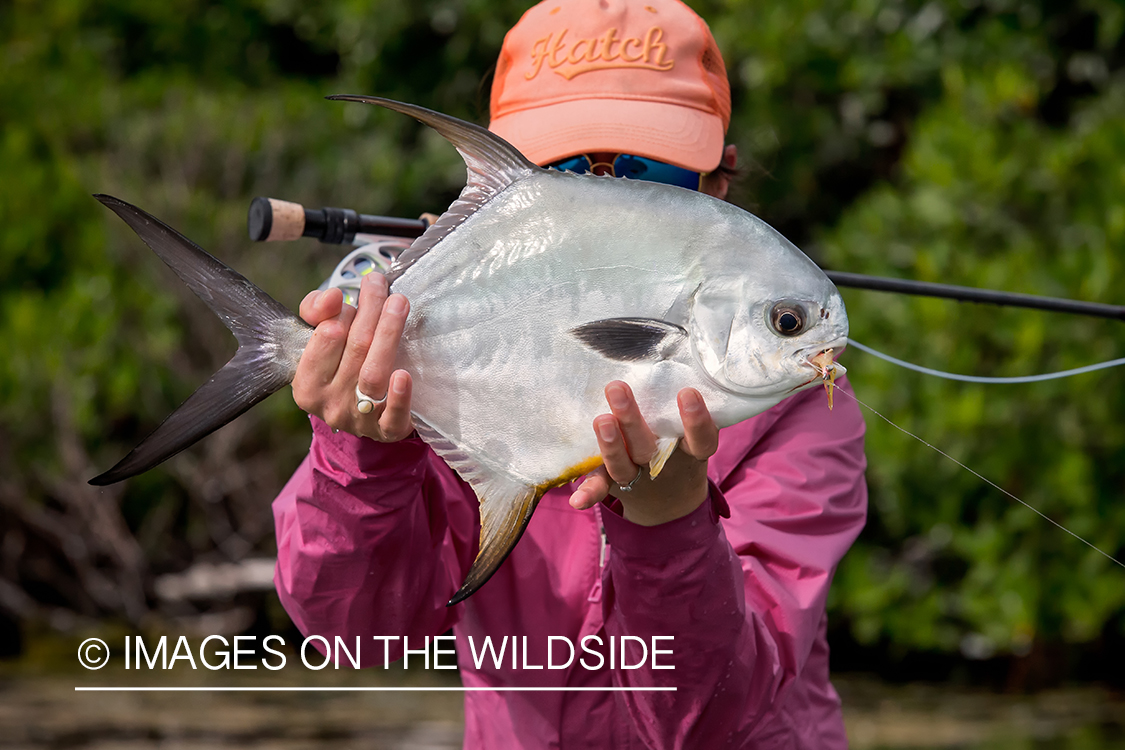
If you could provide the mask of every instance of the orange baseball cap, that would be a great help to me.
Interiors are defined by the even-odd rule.
[[[720,163],[731,111],[729,84],[721,54],[705,21],[679,0],[546,0],[530,8],[506,36],[497,65],[491,95],[491,130],[517,147],[533,162],[545,165],[580,153],[601,152],[625,153],[657,159],[698,172],[712,172]]]

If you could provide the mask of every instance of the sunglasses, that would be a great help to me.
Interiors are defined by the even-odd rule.
[[[703,174],[649,158],[620,153],[610,162],[593,162],[587,154],[581,154],[548,165],[548,167],[579,174],[594,173],[673,185],[699,191]],[[595,168],[602,168],[596,173]]]

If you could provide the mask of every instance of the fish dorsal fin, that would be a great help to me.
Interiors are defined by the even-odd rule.
[[[666,359],[688,336],[684,328],[664,320],[645,318],[612,318],[593,321],[573,328],[569,331],[584,344],[611,360],[629,362]]]
[[[402,254],[387,276],[391,283],[482,206],[518,179],[542,170],[527,159],[513,146],[481,126],[421,107],[378,97],[345,95],[327,96],[331,100],[357,102],[374,104],[411,116],[432,128],[453,144],[465,161],[468,173],[467,182],[457,201]]]
[[[469,170],[468,185],[487,186],[498,192],[519,178],[540,169],[520,153],[515,147],[482,126],[418,106],[378,97],[349,95],[327,96],[329,100],[348,101],[375,104],[410,116],[434,129],[456,147],[464,159]]]

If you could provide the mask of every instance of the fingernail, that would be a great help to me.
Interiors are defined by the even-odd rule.
[[[400,373],[396,373],[392,379],[392,389],[395,394],[400,395],[406,393],[406,376]]]
[[[395,295],[388,298],[386,310],[389,313],[397,315],[403,313],[406,308],[406,299],[400,295]]]
[[[625,409],[628,405],[628,397],[625,388],[619,385],[612,385],[607,388],[607,399],[612,408],[619,409]]]
[[[569,502],[572,507],[578,510],[585,510],[593,506],[595,501],[591,493],[580,486],[578,490],[572,495]]]
[[[683,395],[683,404],[685,412],[694,413],[699,412],[702,408],[702,400],[698,394],[692,391],[689,391]]]
[[[598,432],[603,441],[611,444],[616,438],[616,426],[611,422],[607,420],[598,424]]]

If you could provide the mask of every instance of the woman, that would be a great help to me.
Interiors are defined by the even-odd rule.
[[[686,437],[656,481],[641,474],[656,445],[626,383],[607,383],[608,412],[593,420],[605,466],[575,484],[547,492],[514,552],[487,585],[459,606],[446,607],[473,559],[479,521],[475,494],[411,432],[411,378],[392,364],[410,304],[373,273],[361,289],[358,313],[333,290],[308,295],[300,314],[317,329],[293,382],[295,401],[314,416],[311,452],[275,503],[279,552],[276,582],[283,603],[303,633],[365,640],[365,665],[383,664],[384,642],[392,659],[453,627],[463,683],[476,687],[593,687],[593,691],[467,692],[465,747],[675,747],[846,748],[839,700],[828,679],[825,600],[834,569],[863,526],[866,506],[862,420],[853,401],[844,398],[830,415],[819,392],[803,391],[751,420],[717,431],[698,392],[685,388],[677,397]],[[730,115],[730,94],[722,59],[705,22],[677,0],[550,0],[531,8],[505,38],[492,91],[490,127],[540,165],[668,182],[725,197],[737,152],[723,142]],[[609,691],[613,688],[676,688],[671,691]]]

